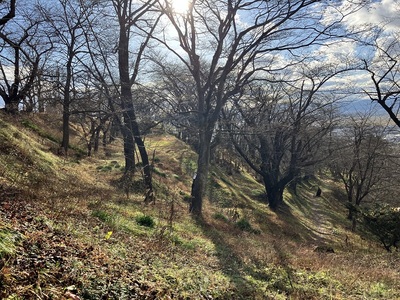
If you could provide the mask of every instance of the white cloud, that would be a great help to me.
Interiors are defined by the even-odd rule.
[[[359,10],[345,18],[345,22],[350,26],[354,26],[354,27],[366,25],[373,25],[381,27],[385,27],[386,30],[398,30],[400,23],[400,19],[398,15],[400,11],[400,4],[398,0],[383,0],[379,1],[374,1],[368,5],[365,6]]]

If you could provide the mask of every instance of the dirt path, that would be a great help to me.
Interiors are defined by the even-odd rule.
[[[313,198],[310,202],[310,206],[312,214],[311,213],[313,224],[313,229],[318,238],[315,242],[319,245],[325,245],[326,240],[330,240],[334,230],[334,225],[329,215],[330,208],[327,199],[325,199],[323,195],[319,197],[312,195]]]

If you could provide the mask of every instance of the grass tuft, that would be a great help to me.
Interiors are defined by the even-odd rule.
[[[22,240],[22,235],[19,233],[7,227],[0,225],[0,259],[5,257],[14,255],[18,246],[18,245]]]
[[[136,221],[138,225],[151,228],[154,228],[155,224],[155,222],[153,218],[151,216],[147,215],[141,215],[136,217]]]

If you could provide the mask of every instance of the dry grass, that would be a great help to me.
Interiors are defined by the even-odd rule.
[[[190,192],[191,178],[195,169],[195,155],[187,145],[169,135],[154,135],[146,138],[149,154],[155,152],[154,185],[157,199],[154,205],[145,205],[140,184],[134,185],[129,197],[114,184],[122,174],[123,157],[115,144],[110,152],[111,156],[102,154],[86,159],[62,159],[48,150],[52,142],[45,138],[38,142],[38,131],[21,124],[21,120],[14,121],[3,119],[0,124],[1,152],[0,162],[8,168],[0,174],[2,199],[0,206],[0,220],[8,230],[0,230],[10,236],[18,236],[1,258],[0,271],[0,297],[7,299],[63,299],[71,293],[79,295],[81,299],[172,299],[400,299],[400,253],[387,253],[376,243],[359,234],[350,232],[345,209],[338,199],[338,186],[328,178],[303,184],[299,187],[297,195],[285,194],[286,204],[278,213],[271,212],[261,198],[263,187],[244,170],[227,175],[223,167],[213,168],[203,219],[193,219],[188,213],[188,203],[184,201]],[[56,135],[58,123],[51,127],[36,119],[29,119],[45,135]],[[147,216],[156,222],[154,228],[142,226],[137,222],[138,216]],[[323,245],[332,247],[336,253],[314,253],[315,247]],[[317,184],[324,190],[321,198],[313,197]],[[79,137],[72,140],[79,147]],[[32,185],[31,178],[35,178],[36,185]],[[135,179],[140,182],[140,171]]]

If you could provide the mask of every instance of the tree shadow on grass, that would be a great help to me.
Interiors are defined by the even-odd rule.
[[[219,296],[218,299],[259,299],[262,292],[245,276],[248,275],[255,276],[258,274],[249,274],[249,270],[242,258],[234,250],[227,240],[228,237],[214,227],[207,223],[207,221],[200,217],[195,219],[197,224],[202,230],[205,236],[211,240],[215,246],[216,254],[219,260],[221,270],[231,281],[232,288],[228,290],[222,295]]]
[[[318,228],[314,228],[313,223],[311,222],[307,222],[307,219],[301,220],[298,216],[294,215],[291,208],[287,204],[283,203],[279,208],[277,212],[278,218],[283,221],[283,225],[273,231],[282,232],[283,236],[284,235],[290,238],[295,241],[312,247],[316,245],[325,244],[329,244],[330,240],[329,236],[323,231]],[[314,214],[315,213],[311,212],[309,218],[312,219]],[[278,225],[274,224],[275,228]]]
[[[293,277],[292,275],[293,271],[287,258],[289,257],[287,241],[283,239],[284,235],[277,235],[270,240],[268,249],[264,248],[259,249],[256,251],[272,251],[273,257],[266,260],[247,253],[238,253],[236,248],[230,240],[232,237],[232,233],[225,233],[217,229],[202,218],[196,219],[197,224],[202,230],[205,236],[213,242],[220,265],[220,269],[223,273],[231,281],[231,288],[221,295],[218,295],[218,299],[290,299],[290,295],[296,295],[303,292],[299,287],[294,286]],[[239,241],[242,233],[238,229]],[[254,239],[257,239],[257,234],[254,234]]]
[[[284,202],[279,208],[276,215],[281,219],[286,226],[286,230],[293,230],[298,236],[300,242],[307,243],[311,246],[336,246],[340,238],[337,234],[338,230],[346,224],[346,221],[342,211],[338,209],[339,203],[334,204],[328,196],[315,197],[310,191],[301,191],[298,195],[290,197],[290,202]]]
[[[295,195],[291,194],[290,199],[281,203],[277,210],[273,212],[273,213],[280,222],[270,221],[267,220],[265,211],[259,211],[255,208],[255,214],[254,214],[256,221],[260,225],[262,232],[269,232],[275,236],[282,236],[296,242],[312,246],[323,244],[330,243],[330,237],[323,230],[319,230],[318,226],[314,226],[323,220],[318,217],[326,213],[329,220],[333,219],[337,219],[333,212],[317,211],[314,208],[314,204],[310,201],[325,201],[320,198],[310,199],[306,201],[301,200],[302,195]],[[262,194],[252,197],[254,201],[267,205],[266,194]],[[299,211],[295,213],[294,209]],[[252,206],[249,201],[249,206]]]

